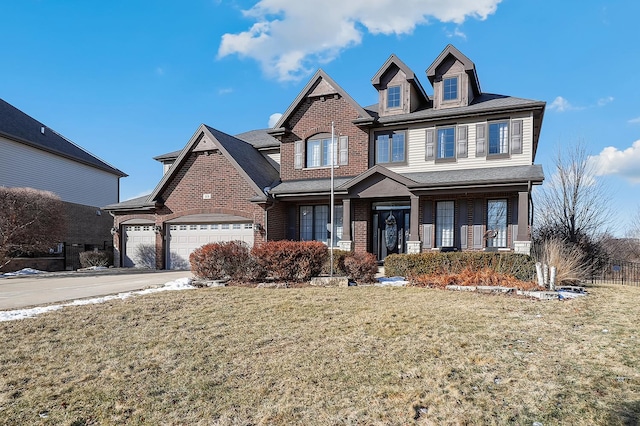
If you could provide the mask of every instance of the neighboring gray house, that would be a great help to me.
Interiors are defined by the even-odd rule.
[[[119,201],[119,179],[128,175],[108,164],[59,134],[49,127],[6,102],[0,98],[0,186],[11,187],[27,187],[50,191],[58,195],[65,203],[67,214],[68,231],[63,245],[54,250],[60,252],[66,246],[64,270],[78,267],[77,253],[88,249],[110,247],[112,243],[111,229],[112,217],[100,207]],[[47,267],[60,269],[59,265]]]

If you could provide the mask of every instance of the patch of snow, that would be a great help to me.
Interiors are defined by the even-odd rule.
[[[197,288],[191,285],[191,278],[180,278],[180,279],[166,283],[161,287],[123,293],[88,299],[79,299],[63,304],[8,311],[0,311],[0,322],[5,321],[9,321],[35,317],[40,314],[61,309],[65,307],[104,303],[105,302],[118,299],[123,300],[136,295],[144,295],[166,291],[174,291],[192,289]]]
[[[394,277],[382,277],[378,278],[378,282],[375,286],[405,286],[409,284],[409,283],[404,277],[396,276]]]
[[[0,277],[6,277],[24,275],[32,275],[44,273],[46,272],[30,268],[24,268],[24,269],[17,271],[13,272],[9,272],[2,274],[0,274]]]

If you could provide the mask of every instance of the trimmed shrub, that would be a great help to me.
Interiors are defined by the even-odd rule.
[[[371,253],[354,252],[344,257],[343,262],[344,268],[350,278],[360,283],[367,282],[373,282],[378,271],[378,265],[376,256]]]
[[[201,279],[216,280],[228,278],[239,280],[246,280],[251,281],[259,279],[264,276],[264,271],[251,255],[249,250],[245,243],[238,241],[231,241],[229,242],[211,243],[198,248],[191,253],[189,260],[191,265],[191,269],[195,276]]]
[[[412,254],[392,255],[385,257],[385,275],[390,276],[406,276],[445,274],[458,274],[465,270],[480,271],[487,268],[497,273],[510,275],[524,281],[531,280],[535,274],[535,260],[530,256],[522,254],[510,253],[480,252],[435,252]]]
[[[327,246],[320,242],[312,241],[305,242],[291,241],[270,241],[254,246],[251,252],[259,265],[267,271],[275,280],[292,281],[308,281],[311,277],[320,275],[324,263],[328,255],[328,250]]]
[[[345,269],[344,264],[344,259],[352,253],[349,251],[333,249],[334,261],[334,268],[333,273],[339,275],[349,275]],[[330,250],[323,265],[321,273],[325,275],[330,275]]]
[[[80,263],[82,268],[86,268],[96,266],[102,267],[106,267],[112,265],[113,261],[113,254],[109,252],[103,251],[87,251],[79,253],[79,257]]]

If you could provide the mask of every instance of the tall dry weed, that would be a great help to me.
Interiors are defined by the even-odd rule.
[[[559,239],[554,238],[543,242],[534,252],[534,256],[539,263],[550,267],[556,266],[556,284],[567,284],[576,283],[585,280],[588,274],[588,266],[583,260],[583,254],[578,247],[570,245]]]

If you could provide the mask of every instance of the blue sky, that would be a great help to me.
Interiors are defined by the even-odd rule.
[[[182,148],[202,122],[231,134],[269,126],[270,116],[284,112],[317,68],[322,68],[364,107],[378,101],[369,80],[393,52],[415,72],[429,95],[433,92],[424,72],[446,45],[452,43],[476,64],[482,91],[545,101],[547,105],[536,163],[543,164],[548,178],[556,149],[583,140],[593,157],[602,181],[608,184],[616,214],[617,234],[622,235],[631,216],[640,208],[640,55],[637,17],[640,13],[640,2],[630,0],[566,2],[557,1],[475,0],[426,1],[408,0],[245,0],[241,1],[211,0],[138,0],[105,2],[58,0],[0,0],[0,15],[3,19],[0,70],[0,97],[126,173],[121,182],[121,200],[151,192],[161,176],[162,168],[152,157]]]

